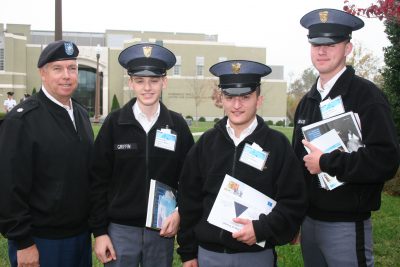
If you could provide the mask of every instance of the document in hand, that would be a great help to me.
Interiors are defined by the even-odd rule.
[[[262,193],[242,182],[229,175],[226,174],[216,199],[207,220],[210,223],[232,233],[240,230],[244,226],[233,221],[234,218],[243,218],[251,220],[258,220],[260,214],[269,214],[276,204],[276,201],[270,198]],[[262,247],[265,247],[265,241],[256,243]]]
[[[176,205],[176,190],[173,188],[159,181],[151,179],[150,184],[148,205],[147,210],[146,227],[157,229],[161,229],[163,223],[166,218],[175,211]]]
[[[340,150],[344,152],[348,152],[348,150],[339,136],[335,129],[333,129],[316,138],[309,142],[312,144],[324,153],[329,153],[335,150]],[[332,190],[343,184],[342,182],[338,181],[335,176],[330,176],[328,173],[322,172],[318,174],[318,176],[321,187],[328,190]],[[308,153],[310,152],[308,148],[305,147]]]
[[[358,115],[352,112],[348,112],[336,116],[307,125],[301,128],[304,136],[307,141],[311,141],[334,128],[350,152],[357,151],[359,147],[363,147],[362,140],[361,128],[359,122]]]

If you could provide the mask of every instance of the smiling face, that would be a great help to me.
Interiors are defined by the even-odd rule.
[[[352,49],[352,44],[347,41],[329,45],[319,45],[311,44],[311,59],[313,64],[318,71],[321,77],[322,78],[328,81],[331,78],[342,69],[345,67],[346,61],[346,57],[351,53]]]
[[[230,96],[222,94],[222,102],[225,113],[228,117],[230,124],[235,131],[235,134],[240,134],[240,132],[248,127],[254,119],[256,115],[257,110],[261,105],[263,101],[263,97],[259,95],[254,90],[252,93],[242,96]]]
[[[165,76],[159,77],[151,77],[131,76],[128,82],[130,88],[136,93],[137,101],[141,108],[148,108],[156,106],[158,102],[161,95],[162,90],[167,87],[167,80]]]
[[[76,89],[78,85],[78,66],[76,60],[63,60],[61,61],[56,61],[48,63],[41,68],[39,70],[42,82],[48,93],[60,102],[66,105],[69,105],[70,98]]]

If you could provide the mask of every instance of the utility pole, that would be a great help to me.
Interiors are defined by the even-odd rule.
[[[62,0],[55,0],[55,41],[64,39],[63,38],[62,35]]]

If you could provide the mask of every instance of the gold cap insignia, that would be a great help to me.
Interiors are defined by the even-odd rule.
[[[242,63],[232,63],[232,71],[234,74],[238,74],[240,72],[241,64]]]
[[[322,11],[320,12],[319,13],[320,20],[322,23],[326,23],[328,21],[328,17],[329,13],[328,11]]]
[[[152,47],[150,46],[144,46],[143,49],[144,56],[148,58],[149,57],[151,56],[152,51]]]

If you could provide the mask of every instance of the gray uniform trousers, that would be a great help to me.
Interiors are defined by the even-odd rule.
[[[276,255],[273,249],[268,249],[258,252],[227,253],[223,253],[210,251],[203,248],[199,246],[198,255],[198,261],[199,267],[263,267],[276,267]]]
[[[139,263],[141,267],[172,267],[174,244],[174,238],[165,238],[160,236],[158,231],[151,230],[146,228],[129,226],[111,223],[108,229],[109,235],[116,253],[117,260],[105,264],[106,267],[139,267]]]
[[[355,267],[374,266],[373,251],[372,230],[371,219],[358,222],[329,222],[316,220],[306,217],[301,228],[301,246],[304,263],[304,267]]]

